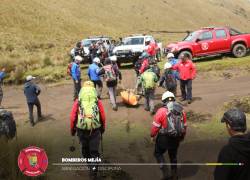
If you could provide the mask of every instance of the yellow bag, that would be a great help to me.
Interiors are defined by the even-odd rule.
[[[138,100],[136,95],[130,90],[127,90],[123,91],[119,94],[121,94],[122,101],[126,104],[133,106],[136,106],[138,104]]]

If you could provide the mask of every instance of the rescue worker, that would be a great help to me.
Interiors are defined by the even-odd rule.
[[[147,53],[145,52],[144,51],[140,57],[139,55],[139,57],[135,64],[136,79],[136,83],[135,87],[136,93],[137,94],[143,95],[141,83],[140,85],[140,78],[142,73],[149,67],[149,63],[147,58],[149,57]]]
[[[141,86],[142,84],[144,95],[145,100],[144,105],[145,112],[146,111],[150,111],[151,115],[153,115],[155,113],[154,100],[156,84],[158,80],[157,76],[150,67],[149,69],[144,72],[141,76],[140,81]]]
[[[160,168],[163,174],[163,180],[178,180],[177,169],[177,153],[180,142],[184,139],[186,132],[187,125],[186,120],[186,115],[181,105],[175,102],[175,97],[173,93],[167,91],[162,95],[162,99],[163,107],[159,109],[154,117],[154,119],[151,130],[151,138],[152,142],[155,142],[155,148],[154,155],[157,161],[160,165]],[[168,168],[165,164],[164,154],[167,150],[171,164],[171,176],[168,170]]]
[[[116,56],[112,56],[110,57],[105,59],[104,66],[100,72],[99,74],[104,74],[105,76],[106,86],[107,84],[110,100],[110,101],[112,105],[112,109],[117,112],[118,108],[116,101],[116,92],[118,80],[119,80],[119,83],[122,79],[121,73],[120,71],[117,64],[116,65],[117,58]]]
[[[167,56],[167,63],[169,63],[173,66],[176,65],[179,61],[180,60],[176,59],[173,53],[168,53]],[[176,80],[179,80],[179,75],[178,71],[174,70],[173,69],[173,73],[175,76]]]
[[[102,135],[105,130],[105,125],[106,119],[104,109],[102,102],[98,99],[96,91],[93,82],[89,81],[85,81],[79,95],[79,98],[74,102],[71,113],[70,120],[71,134],[73,137],[77,133],[81,145],[81,149],[83,158],[93,158],[95,159],[100,157],[99,151],[99,147]],[[90,173],[91,179],[95,179],[97,177],[98,167],[95,165],[91,165],[91,162],[88,162],[90,169]]]
[[[227,145],[224,146],[221,150],[218,157],[218,163],[242,163],[242,166],[216,166],[214,173],[214,180],[246,180],[250,179],[250,132],[246,133],[247,127],[246,119],[246,115],[240,109],[234,108],[225,112],[221,120],[222,123],[225,123],[228,134],[231,136]]]
[[[72,79],[74,84],[74,100],[77,99],[79,93],[81,88],[81,71],[80,64],[82,60],[82,57],[80,56],[76,56],[71,68]]]
[[[143,52],[141,56],[139,57],[142,59],[142,63],[140,69],[139,68],[139,72],[141,75],[144,71],[148,69],[149,65],[149,57],[150,57],[148,53],[147,52]]]
[[[192,81],[195,79],[196,75],[196,68],[194,63],[190,60],[188,55],[187,54],[183,54],[181,57],[181,61],[176,64],[177,65],[172,66],[172,69],[178,71],[180,76],[180,86],[182,98],[181,101],[183,101],[187,100],[190,105],[192,101]]]
[[[151,42],[151,39],[150,38],[146,38],[145,40],[146,46],[146,51],[149,55],[151,59],[152,58],[154,61],[156,57],[156,43],[155,42]]]
[[[172,68],[171,70],[172,65],[170,63],[167,63],[164,65],[164,69],[165,71],[161,77],[159,83],[159,87],[164,87],[166,90],[172,92],[176,97],[177,82],[174,74]]]
[[[5,70],[5,68],[2,68],[1,72],[0,70],[0,107],[2,107],[3,92],[2,87],[3,83],[3,79],[4,79],[6,75]]]
[[[33,107],[36,106],[37,108],[37,112],[38,120],[42,120],[41,105],[38,96],[40,95],[41,91],[40,87],[36,85],[33,81],[36,78],[30,75],[26,77],[26,83],[24,85],[24,93],[26,97],[29,113],[29,117],[30,123],[32,127],[35,125],[33,113]]]
[[[88,75],[90,80],[93,82],[96,89],[97,90],[98,98],[101,98],[101,96],[103,85],[101,78],[99,75],[100,69],[99,65],[100,63],[100,59],[97,57],[96,56],[93,60],[93,63],[89,66],[88,71]]]

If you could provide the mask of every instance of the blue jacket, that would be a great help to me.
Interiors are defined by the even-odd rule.
[[[100,70],[99,66],[95,63],[93,63],[89,66],[88,71],[88,75],[91,81],[97,81],[101,80],[101,79],[98,74]]]
[[[179,60],[175,58],[171,58],[169,61],[169,62],[172,66],[176,65],[179,61]],[[173,75],[174,75],[176,80],[177,80],[181,79],[179,77],[179,72],[175,70],[173,71]]]
[[[6,75],[6,73],[1,71],[0,72],[0,82],[2,82]]]
[[[76,80],[80,81],[81,80],[81,76],[80,65],[78,65],[78,64],[74,62],[72,65],[71,71],[73,80],[75,80],[76,82]]]
[[[26,97],[27,101],[27,103],[35,103],[38,99],[38,95],[40,94],[41,90],[38,86],[33,83],[34,82],[28,81],[30,82],[26,82],[24,86],[24,93]]]

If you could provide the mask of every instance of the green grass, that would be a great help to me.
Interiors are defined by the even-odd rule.
[[[247,31],[250,27],[246,14],[250,14],[250,4],[243,0],[235,2],[228,2],[218,3],[216,0],[206,1],[193,0],[189,1],[167,1],[157,0],[153,1],[147,0],[122,0],[118,2],[113,0],[107,0],[104,2],[100,0],[93,1],[89,0],[62,0],[58,1],[54,0],[25,0],[21,1],[15,0],[2,0],[0,8],[1,15],[0,18],[0,43],[0,68],[5,67],[12,76],[11,82],[19,82],[22,77],[20,70],[38,73],[38,69],[53,65],[55,69],[59,66],[58,72],[60,72],[60,66],[65,65],[68,60],[68,54],[70,50],[76,42],[90,35],[107,35],[116,38],[136,33],[148,33],[153,35],[165,44],[182,39],[186,34],[166,34],[158,32],[151,32],[151,30],[158,31],[165,30],[176,31],[195,30],[204,26],[215,25],[219,26],[224,25],[229,25],[237,28],[243,31]],[[201,14],[197,9],[203,9]],[[43,70],[45,73],[50,70]],[[193,12],[191,13],[182,13],[184,12]],[[178,7],[177,9],[172,7]]]
[[[218,72],[226,70],[245,70],[249,72],[250,72],[250,57],[248,54],[248,56],[241,58],[223,57],[224,58],[218,57],[212,58],[212,59],[208,57],[209,58],[205,58],[198,60],[196,60],[194,61],[196,65],[198,73],[199,72],[205,72],[216,71]],[[164,65],[166,62],[166,60],[164,58],[159,64],[160,68],[163,69]]]

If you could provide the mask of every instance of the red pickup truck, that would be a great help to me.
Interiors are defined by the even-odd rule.
[[[190,58],[197,57],[201,57],[213,55],[217,54],[221,54],[232,53],[236,57],[241,57],[245,56],[250,47],[250,34],[242,33],[234,29],[227,27],[207,27],[197,31],[190,33],[185,37],[183,41],[175,43],[169,44],[165,49],[165,53],[172,52],[178,57],[184,53],[189,54]]]

